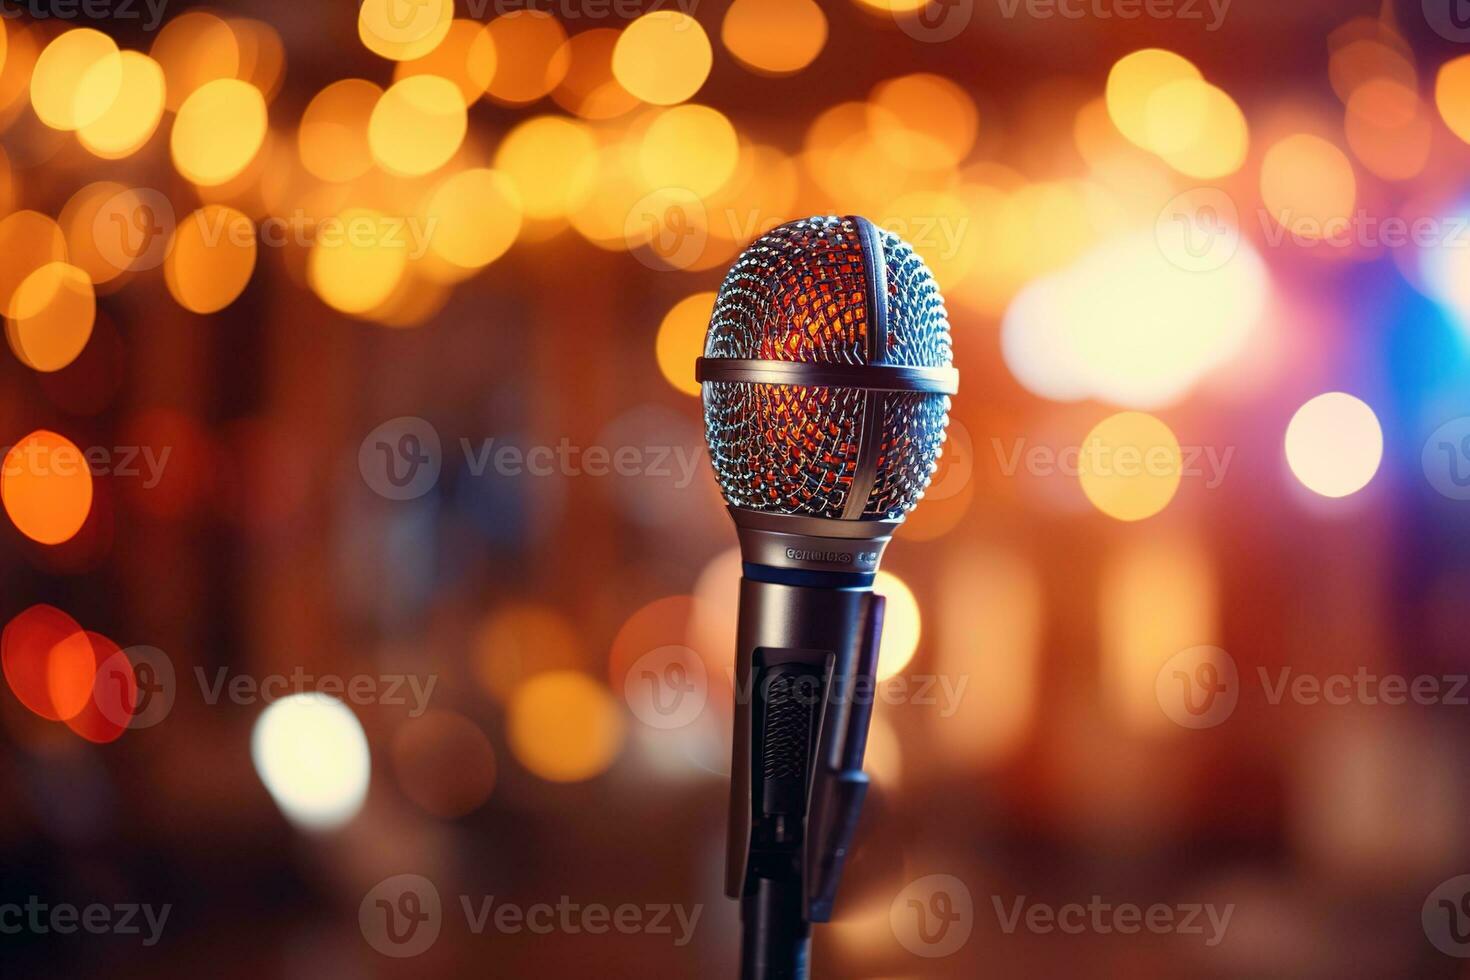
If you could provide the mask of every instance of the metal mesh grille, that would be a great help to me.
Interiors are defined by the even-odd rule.
[[[948,422],[949,396],[935,393],[891,392],[885,395],[882,439],[880,443],[876,480],[864,513],[865,517],[879,519],[895,517],[913,508],[929,485],[940,455]]]
[[[785,361],[862,364],[866,345],[866,275],[859,231],[850,219],[815,217],[781,226],[756,241],[737,259],[719,291],[706,344],[706,357],[752,358]]]
[[[707,433],[715,472],[729,504],[746,509],[840,519],[859,463],[865,398],[880,398],[882,435],[876,446],[877,467],[873,488],[863,508],[864,519],[894,519],[912,509],[928,485],[938,459],[948,420],[949,397],[939,394],[734,382],[709,382],[703,385]],[[867,341],[866,273],[859,229],[852,219],[818,216],[782,226],[758,240],[740,256],[720,289],[706,343],[705,356],[862,365]],[[881,230],[888,284],[887,363],[928,367],[952,364],[950,329],[943,302],[929,269],[906,242]]]
[[[894,364],[929,367],[948,366],[953,360],[950,327],[943,301],[931,272],[923,261],[905,241],[890,232],[879,230],[886,258],[889,300],[886,361]]]
[[[712,462],[726,498],[732,505],[756,510],[830,517],[841,517],[855,468],[858,450],[856,435],[862,417],[863,393],[855,389],[806,387],[738,382],[712,382],[705,385],[706,426]]]

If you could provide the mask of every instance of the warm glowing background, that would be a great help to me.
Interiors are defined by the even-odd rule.
[[[163,943],[7,935],[0,956],[45,975],[102,975],[126,956],[146,976],[729,976],[737,909],[720,896],[737,555],[705,460],[693,366],[722,272],[750,238],[809,213],[864,214],[915,243],[946,291],[962,382],[942,469],[886,560],[884,678],[964,686],[957,706],[879,703],[868,758],[876,782],[834,924],[816,942],[821,976],[1456,975],[1420,931],[1420,905],[1433,885],[1466,869],[1466,708],[1268,705],[1256,672],[1452,674],[1465,670],[1470,424],[1441,460],[1434,432],[1470,412],[1470,51],[1436,34],[1413,3],[1236,0],[1218,32],[1196,21],[1034,18],[981,2],[959,36],[942,41],[904,0],[718,0],[620,18],[617,4],[320,3],[224,1],[210,8],[175,4],[154,33],[134,22],[0,20],[0,299],[9,351],[0,366],[3,666],[0,706],[0,899],[175,903]],[[419,960],[387,960],[362,941],[357,904],[378,880],[407,871],[433,878],[456,915],[458,894],[706,906],[689,947],[653,935],[471,936],[460,920]],[[1003,935],[989,896],[1237,904],[1229,938]],[[199,676],[292,674],[435,676],[431,709],[312,700],[206,705]],[[976,934],[950,959],[921,960],[895,940],[889,907],[910,881],[935,872],[963,878],[976,900]],[[1202,732],[1170,722],[1155,683],[1174,655],[1206,644],[1227,650],[1245,681],[1234,716]],[[496,446],[636,448],[646,472],[607,475],[476,472],[488,439]],[[705,712],[677,729],[649,724],[635,694],[639,662],[672,646],[708,690]],[[379,438],[398,446],[404,416],[438,433],[438,481],[406,501],[370,473]],[[118,647],[162,650],[176,677],[173,708],[157,725],[127,730],[136,691],[159,681]],[[1385,221],[1429,229],[1413,241],[1390,241]],[[1129,452],[1153,462],[1131,475],[1112,464]]]

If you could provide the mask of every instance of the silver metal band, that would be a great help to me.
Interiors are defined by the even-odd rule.
[[[925,367],[885,364],[867,364],[859,365],[777,361],[761,359],[713,358],[700,357],[696,363],[696,378],[700,381],[743,382],[822,387],[847,387],[880,391],[905,391],[955,394],[958,390],[959,372],[954,367]]]

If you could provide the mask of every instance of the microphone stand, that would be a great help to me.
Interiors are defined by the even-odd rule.
[[[872,707],[885,599],[872,592],[872,574],[746,564],[741,584],[739,634],[737,638],[735,723],[726,878],[726,893],[742,902],[741,980],[804,980],[809,976],[811,923],[829,921],[838,884],[869,782],[862,766]],[[746,541],[748,558],[762,543]]]

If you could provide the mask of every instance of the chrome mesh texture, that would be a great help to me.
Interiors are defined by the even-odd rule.
[[[875,482],[862,510],[864,519],[897,519],[917,505],[936,467],[948,421],[949,396],[931,393],[868,391],[856,388],[711,381],[703,389],[707,434],[713,466],[727,501],[733,506],[768,512],[830,518],[842,518],[860,460],[866,399],[877,399],[882,435],[870,448],[876,456]],[[779,227],[755,242],[738,258],[717,295],[704,356],[823,363],[865,364],[867,318],[865,257],[857,224],[851,218],[814,217]],[[880,230],[888,282],[887,363],[928,367],[952,364],[950,330],[942,298],[924,261],[897,236]]]
[[[890,232],[880,230],[886,261],[889,301],[887,329],[887,362],[900,365],[934,367],[951,365],[953,359],[950,327],[943,301],[931,271],[909,244]]]
[[[781,226],[756,241],[739,256],[719,291],[706,343],[705,356],[827,363],[863,364],[867,333],[865,298],[867,283],[863,252],[857,226],[849,219],[815,217]]]
[[[858,451],[857,432],[863,416],[863,391],[847,388],[806,387],[742,382],[708,382],[704,387],[707,434],[713,465],[728,503],[753,510],[827,517],[841,517],[856,466]]]

